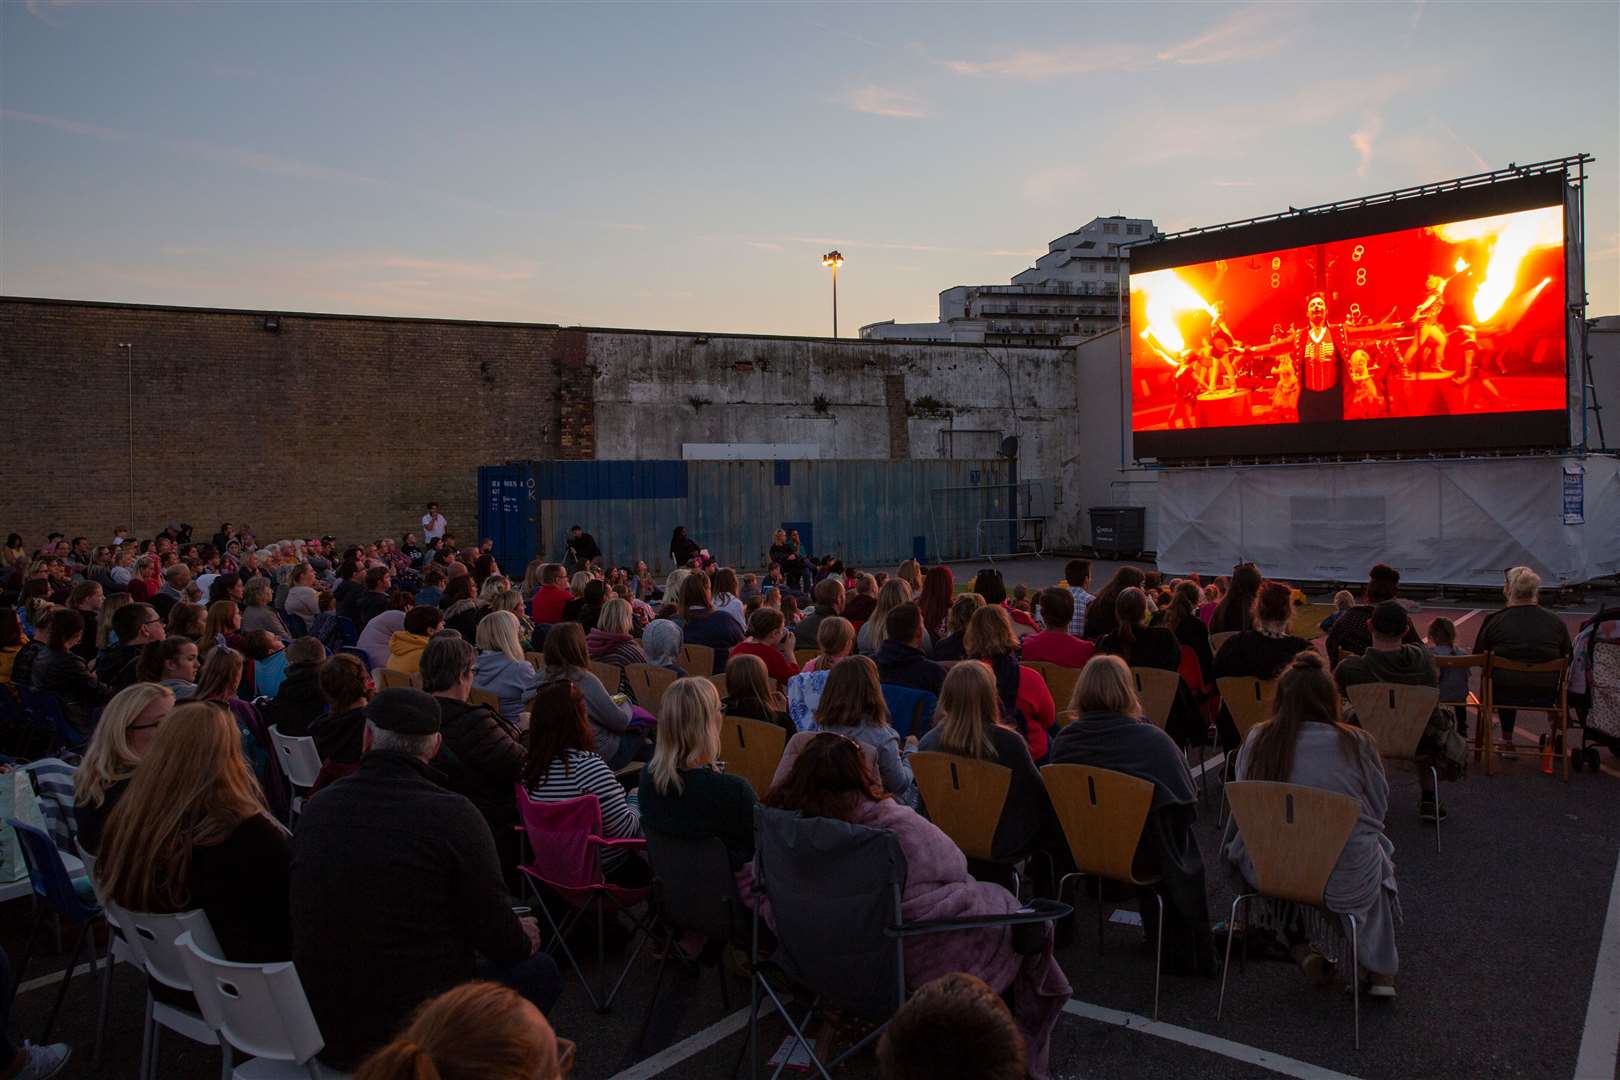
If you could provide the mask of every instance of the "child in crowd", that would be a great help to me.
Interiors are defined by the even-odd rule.
[[[1466,655],[1456,644],[1456,626],[1449,618],[1435,617],[1428,627],[1428,643],[1430,651],[1436,657]],[[1441,701],[1466,701],[1469,693],[1470,671],[1466,668],[1448,668],[1440,670],[1438,687]],[[1467,738],[1466,705],[1452,706],[1458,733],[1463,738]]]
[[[1333,597],[1334,610],[1321,622],[1320,632],[1324,634],[1328,632],[1343,613],[1354,605],[1355,599],[1352,593],[1347,590],[1339,590]]]

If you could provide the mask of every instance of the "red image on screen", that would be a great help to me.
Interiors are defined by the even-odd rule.
[[[1562,410],[1566,407],[1563,208],[1550,207],[1132,274],[1130,278],[1132,430],[1143,431]]]

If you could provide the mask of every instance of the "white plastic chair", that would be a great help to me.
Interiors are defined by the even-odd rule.
[[[80,846],[79,857],[83,864],[87,878],[108,924],[109,936],[102,978],[101,1000],[99,1005],[95,1047],[92,1060],[99,1063],[111,1002],[111,978],[114,965],[118,963],[128,963],[141,968],[142,962],[127,939],[127,935],[118,922],[113,908],[108,905],[107,900],[95,876],[96,856]]]
[[[318,778],[322,763],[313,738],[284,735],[277,726],[273,725],[269,729],[273,744],[282,759],[283,769],[291,785],[297,789],[309,790],[314,786]],[[294,795],[291,804],[291,813],[294,818],[300,813],[304,796]]]
[[[112,922],[124,929],[129,945],[150,978],[174,990],[194,993],[183,957],[175,943],[180,936],[190,934],[197,940],[205,941],[214,953],[220,950],[204,911],[195,910],[174,914],[134,913],[110,903],[107,909]],[[201,1014],[157,1001],[149,990],[139,1075],[142,1080],[151,1080],[155,1076],[161,1029],[166,1028],[201,1044],[221,1047],[221,1080],[230,1080],[233,1074],[232,1054],[229,1046]]]
[[[183,934],[175,944],[187,968],[202,1013],[226,1043],[251,1056],[231,1074],[237,1080],[281,1080],[285,1078],[324,1078],[342,1075],[323,1068],[314,1058],[325,1044],[292,961],[262,965],[228,962],[203,950],[191,934]]]

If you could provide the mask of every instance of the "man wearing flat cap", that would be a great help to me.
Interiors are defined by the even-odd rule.
[[[422,1002],[458,984],[480,977],[507,983],[547,1013],[561,990],[561,977],[553,960],[540,950],[535,920],[516,916],[503,883],[489,826],[471,801],[443,787],[443,777],[428,764],[440,746],[440,707],[433,697],[416,689],[394,688],[379,692],[367,706],[363,753],[356,771],[313,796],[302,812],[294,839],[291,894],[295,962],[325,1043],[319,1059],[334,1068],[352,1072],[365,1056],[394,1037]]]

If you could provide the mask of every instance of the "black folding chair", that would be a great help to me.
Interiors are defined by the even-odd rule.
[[[749,923],[736,886],[727,851],[717,836],[695,838],[662,832],[643,824],[647,858],[655,878],[649,905],[658,925],[665,933],[652,995],[636,1041],[641,1046],[659,1000],[664,973],[675,951],[675,942],[689,933],[701,934],[708,943],[706,950],[720,949],[717,966],[723,1005],[729,1013],[731,1002],[723,952],[730,943],[747,948]],[[700,954],[695,960],[701,965],[706,957]]]
[[[770,899],[778,944],[767,963],[760,954],[760,915],[756,904],[751,952],[753,973],[748,1048],[752,1075],[758,1076],[758,1029],[762,990],[795,1037],[786,1058],[803,1043],[823,1080],[831,1080],[831,1070],[872,1043],[907,999],[904,948],[906,938],[942,932],[1054,922],[1072,913],[1070,905],[1037,898],[1029,907],[1009,915],[904,923],[901,896],[908,869],[897,838],[890,832],[760,806],[756,808],[755,889]],[[804,1031],[825,1004],[875,1024],[874,1030],[825,1063]],[[782,995],[810,998],[804,1017],[796,1022]]]

